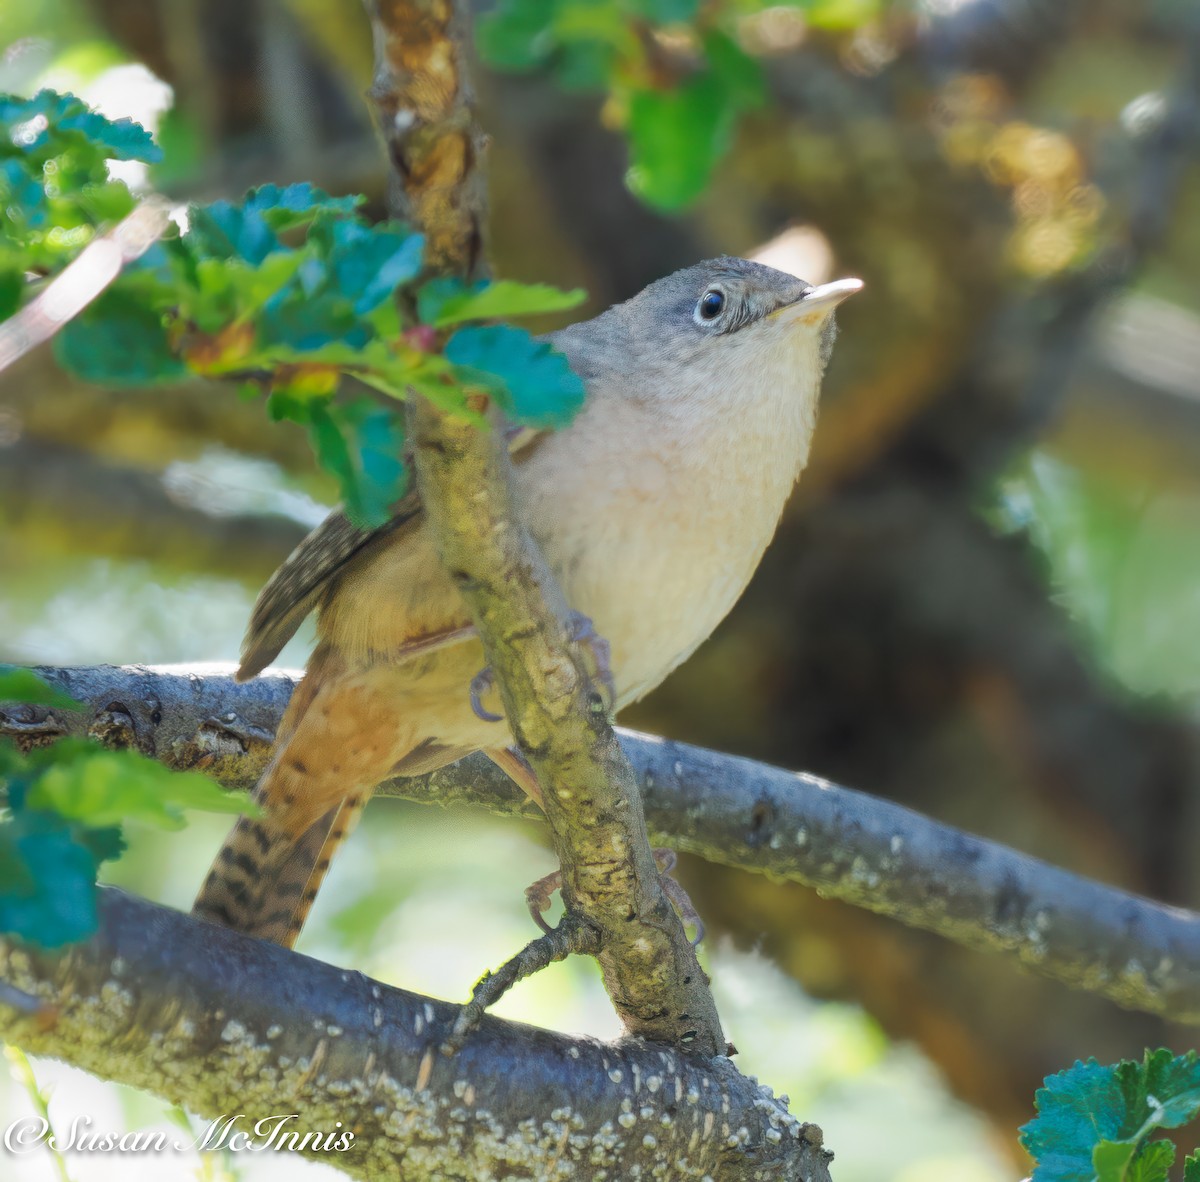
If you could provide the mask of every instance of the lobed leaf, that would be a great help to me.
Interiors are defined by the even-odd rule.
[[[434,309],[428,305],[432,302],[427,298],[425,306],[419,306],[423,321],[438,327],[447,327],[466,321],[525,316],[566,310],[578,306],[587,298],[582,288],[565,291],[546,284],[528,284],[507,280],[500,280],[472,289],[463,288],[454,294],[445,293]],[[432,319],[426,319],[426,312],[432,312]],[[425,284],[421,294],[432,285]]]
[[[1147,1051],[1142,1063],[1127,1061],[1103,1067],[1093,1059],[1047,1078],[1035,1097],[1039,1115],[1020,1130],[1021,1142],[1037,1163],[1032,1182],[1154,1182],[1165,1178],[1175,1153],[1158,1147],[1170,1143],[1148,1140],[1153,1132],[1185,1124],[1200,1113],[1200,1064],[1194,1051],[1174,1057],[1169,1050]]]
[[[482,384],[495,391],[505,409],[515,420],[535,426],[562,426],[571,420],[582,405],[585,394],[584,382],[571,369],[566,358],[546,342],[537,340],[524,330],[504,325],[461,328],[449,339],[444,350],[445,358],[464,371],[462,380]]]

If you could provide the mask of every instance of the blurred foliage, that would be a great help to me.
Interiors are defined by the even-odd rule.
[[[1200,1113],[1200,1068],[1195,1051],[1175,1057],[1168,1049],[1146,1052],[1142,1063],[1126,1060],[1108,1067],[1089,1059],[1047,1079],[1037,1095],[1038,1116],[1021,1130],[1021,1142],[1036,1162],[1031,1182],[1166,1182],[1177,1151],[1171,1141],[1154,1138],[1155,1133],[1188,1124]],[[1200,1182],[1200,1154],[1194,1154],[1185,1163],[1184,1182]]]
[[[1179,639],[1200,634],[1200,552],[1194,544],[1200,509],[1200,492],[1166,482],[1146,482],[1132,491],[1127,481],[1107,471],[1080,469],[1042,448],[1021,459],[999,484],[1000,501],[993,519],[999,527],[1026,531],[1047,560],[1051,580],[1087,638],[1089,648],[1118,682],[1144,694],[1166,693],[1186,697],[1200,687],[1200,649]]]
[[[132,750],[110,751],[86,740],[66,740],[22,755],[6,743],[0,743],[0,787],[6,812],[0,816],[0,930],[51,948],[86,938],[96,929],[96,876],[101,863],[118,857],[125,847],[122,826],[129,821],[175,830],[185,825],[184,808],[237,815],[253,808],[246,793],[227,793],[204,775],[176,773]],[[69,710],[80,705],[29,671],[0,665],[0,702],[25,702]]]
[[[362,197],[333,197],[309,184],[253,189],[239,205],[223,201],[189,207],[186,231],[173,228],[55,338],[62,365],[90,381],[115,385],[169,382],[191,375],[240,380],[249,392],[269,391],[271,415],[307,425],[320,464],[337,477],[350,517],[364,525],[379,525],[405,488],[402,421],[396,411],[367,397],[339,403],[332,398],[345,375],[397,401],[414,389],[441,406],[466,414],[473,393],[488,392],[516,421],[541,426],[567,423],[582,403],[584,385],[552,347],[513,327],[466,325],[444,341],[436,329],[474,320],[557,311],[581,302],[584,294],[506,281],[469,288],[449,278],[422,283],[422,238],[396,222],[369,224],[358,212]],[[104,226],[131,212],[135,201],[124,183],[106,179],[107,159],[158,159],[157,150],[143,129],[127,120],[112,122],[89,111],[75,98],[42,91],[33,100],[0,99],[0,145],[9,144],[0,233],[5,252],[0,280],[0,319],[12,314]]]
[[[774,6],[759,0],[708,6],[697,0],[502,0],[478,24],[477,41],[484,60],[502,69],[522,72],[549,67],[566,90],[596,90],[607,94],[606,118],[627,133],[631,160],[627,183],[646,202],[667,211],[690,206],[708,188],[715,168],[728,151],[739,117],[764,105],[766,93],[762,64],[743,47],[738,28]],[[830,32],[853,31],[879,14],[879,0],[800,0],[792,6],[813,28]]]
[[[26,273],[38,281],[57,274],[93,237],[98,227],[117,222],[133,210],[136,201],[123,181],[109,179],[107,164],[110,159],[152,162],[162,157],[146,131],[128,119],[112,122],[91,111],[77,98],[44,90],[28,100],[0,94],[0,322],[15,313],[26,291]]]

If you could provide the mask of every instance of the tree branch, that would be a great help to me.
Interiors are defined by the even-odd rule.
[[[611,1177],[651,1176],[659,1162],[671,1161],[673,1178],[782,1179],[828,1182],[828,1154],[821,1149],[819,1131],[792,1118],[783,1103],[723,1058],[704,1060],[634,1041],[613,1046],[487,1017],[452,1058],[439,1053],[459,1007],[414,995],[106,888],[100,892],[101,931],[86,943],[53,953],[0,939],[0,1037],[34,1053],[59,1057],[99,1076],[147,1089],[207,1118],[243,1113],[242,1132],[259,1118],[295,1114],[287,1129],[328,1134],[352,1129],[353,1145],[344,1152],[304,1152],[370,1182],[418,1178],[571,1177],[602,1169]]]
[[[1122,1006],[1200,1026],[1200,916],[1094,882],[879,799],[822,780],[682,744],[622,731],[620,740],[640,783],[652,839],[718,863],[812,886],[822,893],[923,928],[976,950],[1006,953],[1041,975],[1099,994]],[[136,748],[178,769],[204,769],[230,787],[252,787],[268,756],[273,733],[297,679],[276,671],[241,686],[217,671],[102,667],[37,670],[50,682],[88,704],[75,715],[33,706],[0,707],[0,732],[30,746],[70,734],[90,734]],[[489,760],[476,756],[427,776],[390,781],[378,791],[426,803],[482,805],[497,813],[533,817],[542,815]]]
[[[592,684],[582,655],[572,644],[564,598],[530,534],[513,520],[507,453],[501,438],[414,395],[408,412],[417,478],[444,564],[470,609],[500,692],[512,733],[537,776],[562,871],[564,903],[598,929],[599,961],[610,996],[629,1033],[708,1056],[722,1053],[726,1046],[714,1000],[682,925],[664,892],[650,847],[636,781],[610,726],[602,699]],[[427,264],[442,273],[472,277],[479,264],[485,204],[478,161],[483,143],[474,122],[461,35],[461,15],[454,0],[367,0],[376,41],[377,73],[372,92],[398,178],[396,210],[427,233]]]

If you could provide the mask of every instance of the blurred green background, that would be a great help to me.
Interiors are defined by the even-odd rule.
[[[854,273],[868,289],[845,309],[812,462],[754,585],[710,643],[622,722],[819,774],[894,799],[1093,876],[1188,906],[1200,902],[1195,852],[1200,825],[1200,169],[1200,39],[1194,2],[826,1],[786,7],[732,6],[739,42],[763,63],[766,101],[743,114],[702,198],[684,210],[658,211],[629,192],[622,96],[561,87],[548,72],[478,72],[481,117],[491,134],[492,253],[502,275],[586,287],[597,310],[669,271],[717,253],[753,254],[814,281]],[[680,875],[710,926],[704,957],[742,1069],[791,1094],[795,1112],[824,1126],[839,1182],[987,1182],[1024,1175],[1014,1136],[1042,1076],[1082,1057],[1139,1057],[1144,1044],[1186,1048],[1191,1036],[801,890],[691,861]],[[232,661],[257,588],[335,497],[298,432],[216,385],[136,392],[86,388],[63,376],[44,349],[0,378],[0,660],[46,663]],[[0,91],[72,90],[111,116],[131,115],[156,130],[167,160],[133,181],[182,200],[235,196],[252,183],[310,180],[333,192],[365,192],[382,212],[387,175],[362,96],[371,78],[369,32],[357,0],[29,0],[0,7]],[[333,874],[300,948],[416,990],[457,998],[530,936],[522,888],[553,865],[540,831],[492,819],[378,801]],[[187,906],[225,830],[221,818],[200,818],[182,834],[138,833],[111,878],[157,901]],[[516,989],[499,1012],[562,1029],[615,1034],[611,1011],[590,965],[573,960]],[[161,1125],[164,1105],[47,1062],[35,1065],[59,1124],[86,1112],[103,1128]],[[74,1180],[315,1176],[327,1166],[242,1158],[227,1161],[70,1158]],[[29,1182],[56,1177],[47,1157],[4,1158],[1,1176]],[[29,1110],[23,1090],[0,1079],[0,1118]],[[280,663],[302,665],[312,631],[304,630]]]

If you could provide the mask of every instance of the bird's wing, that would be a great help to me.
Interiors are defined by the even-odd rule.
[[[349,561],[374,548],[388,544],[397,534],[423,518],[423,507],[415,486],[393,508],[392,516],[386,524],[369,530],[355,526],[341,509],[335,510],[315,529],[307,535],[271,577],[257,598],[242,646],[241,661],[235,677],[238,682],[252,679],[274,660]],[[510,427],[505,431],[511,454],[524,451],[542,433],[528,427]]]

